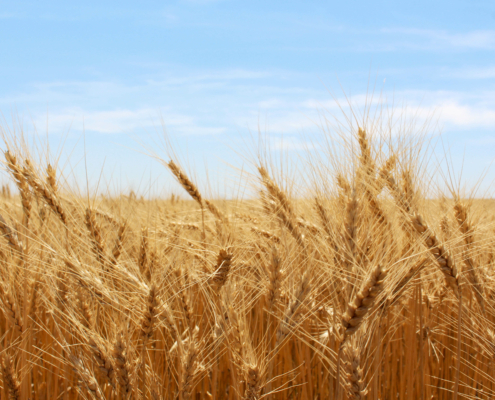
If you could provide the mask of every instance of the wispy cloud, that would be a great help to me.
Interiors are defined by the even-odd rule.
[[[158,77],[133,84],[126,84],[122,82],[52,82],[36,84],[22,93],[15,93],[0,99],[0,104],[4,107],[20,104],[28,108],[38,126],[45,126],[47,115],[51,131],[65,131],[70,128],[80,130],[84,124],[84,129],[104,134],[126,133],[160,127],[162,118],[168,131],[182,135],[210,135],[235,134],[243,131],[262,132],[275,135],[286,134],[291,135],[306,134],[320,130],[325,124],[324,115],[331,115],[346,126],[345,115],[351,115],[350,103],[357,115],[363,115],[370,106],[372,115],[381,108],[389,113],[394,107],[396,116],[406,113],[412,117],[427,119],[433,115],[442,129],[453,131],[475,129],[491,130],[495,125],[495,92],[433,91],[407,90],[384,93],[380,96],[363,93],[331,100],[322,86],[320,91],[289,85],[272,71],[258,71],[235,69],[233,70],[170,74],[165,80]],[[46,107],[40,108],[48,102],[48,114]]]
[[[382,28],[381,33],[388,34],[399,35],[399,37],[392,41],[391,44],[400,43],[405,46],[420,49],[473,49],[488,50],[495,49],[495,30],[479,30],[467,32],[450,32],[443,30],[432,30],[408,28]],[[415,41],[407,41],[408,38],[413,38]]]
[[[37,126],[42,126],[48,123],[51,132],[62,132],[70,130],[79,131],[83,129],[89,131],[105,134],[134,133],[151,127],[161,129],[161,121],[163,120],[165,124],[165,128],[169,128],[178,134],[187,135],[216,135],[225,132],[225,127],[206,126],[198,124],[193,116],[181,115],[165,110],[158,111],[150,108],[151,109],[123,109],[100,111],[90,111],[82,109],[71,109],[63,110],[45,115],[39,113],[34,116],[34,124]]]
[[[495,79],[495,66],[488,66],[486,67],[467,67],[456,69],[446,71],[446,77],[458,79],[470,79],[474,80],[481,79],[479,80],[486,79]]]

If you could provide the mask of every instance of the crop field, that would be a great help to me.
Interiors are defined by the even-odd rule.
[[[357,130],[326,159],[314,158],[301,173],[305,179],[293,177],[263,155],[253,162],[251,174],[242,175],[239,185],[251,189],[253,197],[223,200],[206,196],[203,183],[175,159],[161,162],[175,180],[175,196],[154,200],[126,193],[114,196],[75,196],[58,167],[7,136],[1,155],[4,173],[10,180],[0,196],[0,355],[2,399],[177,399],[181,400],[212,399],[350,399],[490,399],[495,397],[495,249],[494,202],[464,194],[456,179],[427,163],[420,140],[380,139],[366,127]],[[435,182],[445,180],[445,189]]]

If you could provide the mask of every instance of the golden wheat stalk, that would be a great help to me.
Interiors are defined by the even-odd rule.
[[[16,371],[14,367],[12,357],[9,352],[7,352],[1,356],[2,365],[1,365],[3,381],[8,394],[10,400],[21,400],[21,388]]]
[[[366,315],[368,315],[375,302],[376,298],[383,290],[383,283],[386,273],[379,264],[372,271],[371,275],[349,304],[347,310],[342,319],[342,324],[344,328],[344,341],[359,329]]]
[[[203,208],[203,200],[201,195],[199,191],[195,185],[180,168],[172,159],[167,165],[173,174],[174,174],[181,185],[195,201],[197,201],[199,205]]]
[[[67,216],[63,207],[56,193],[49,189],[39,178],[34,171],[34,169],[30,161],[26,159],[25,164],[25,175],[29,184],[32,188],[38,197],[44,200],[54,213],[59,216],[60,219],[66,227],[68,225],[68,221]]]
[[[16,157],[8,151],[5,151],[5,157],[7,162],[7,166],[11,173],[17,186],[18,186],[21,197],[21,201],[26,219],[26,226],[28,223],[30,218],[32,205],[31,202],[31,194],[28,183],[24,175],[23,169],[18,165]]]

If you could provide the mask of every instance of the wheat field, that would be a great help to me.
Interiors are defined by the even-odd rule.
[[[447,184],[448,190],[434,190],[433,177],[439,171],[422,162],[420,149],[407,140],[379,141],[364,128],[355,130],[343,150],[345,163],[336,158],[325,165],[315,160],[308,165],[307,188],[294,188],[295,182],[263,157],[253,162],[253,173],[241,179],[256,194],[246,199],[220,200],[206,197],[199,182],[175,160],[163,160],[162,165],[173,176],[184,195],[150,201],[133,195],[79,197],[68,187],[55,165],[41,161],[13,136],[4,135],[3,169],[12,184],[2,187],[0,214],[0,348],[2,399],[341,399],[492,399],[495,395],[495,246],[494,205],[490,200],[461,195],[461,188]]]

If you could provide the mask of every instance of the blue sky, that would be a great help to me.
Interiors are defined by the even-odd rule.
[[[346,94],[359,109],[374,85],[389,103],[405,104],[421,118],[427,118],[433,111],[454,164],[464,163],[463,175],[467,181],[476,179],[491,163],[495,155],[495,1],[373,1],[193,1],[86,1],[76,5],[63,1],[33,2],[22,1],[0,1],[0,107],[7,125],[14,114],[26,131],[48,136],[54,153],[63,140],[65,144],[61,164],[67,174],[73,169],[79,180],[84,174],[84,154],[91,182],[96,182],[101,174],[100,191],[133,188],[145,193],[180,192],[165,169],[143,153],[140,143],[166,157],[159,139],[164,126],[183,162],[201,179],[207,164],[212,194],[220,193],[226,180],[235,186],[235,172],[227,164],[241,167],[247,144],[259,129],[269,136],[273,147],[296,153],[322,132],[319,126],[323,109],[339,117],[340,112],[334,98],[344,104]],[[495,177],[492,166],[486,177],[487,187]]]

